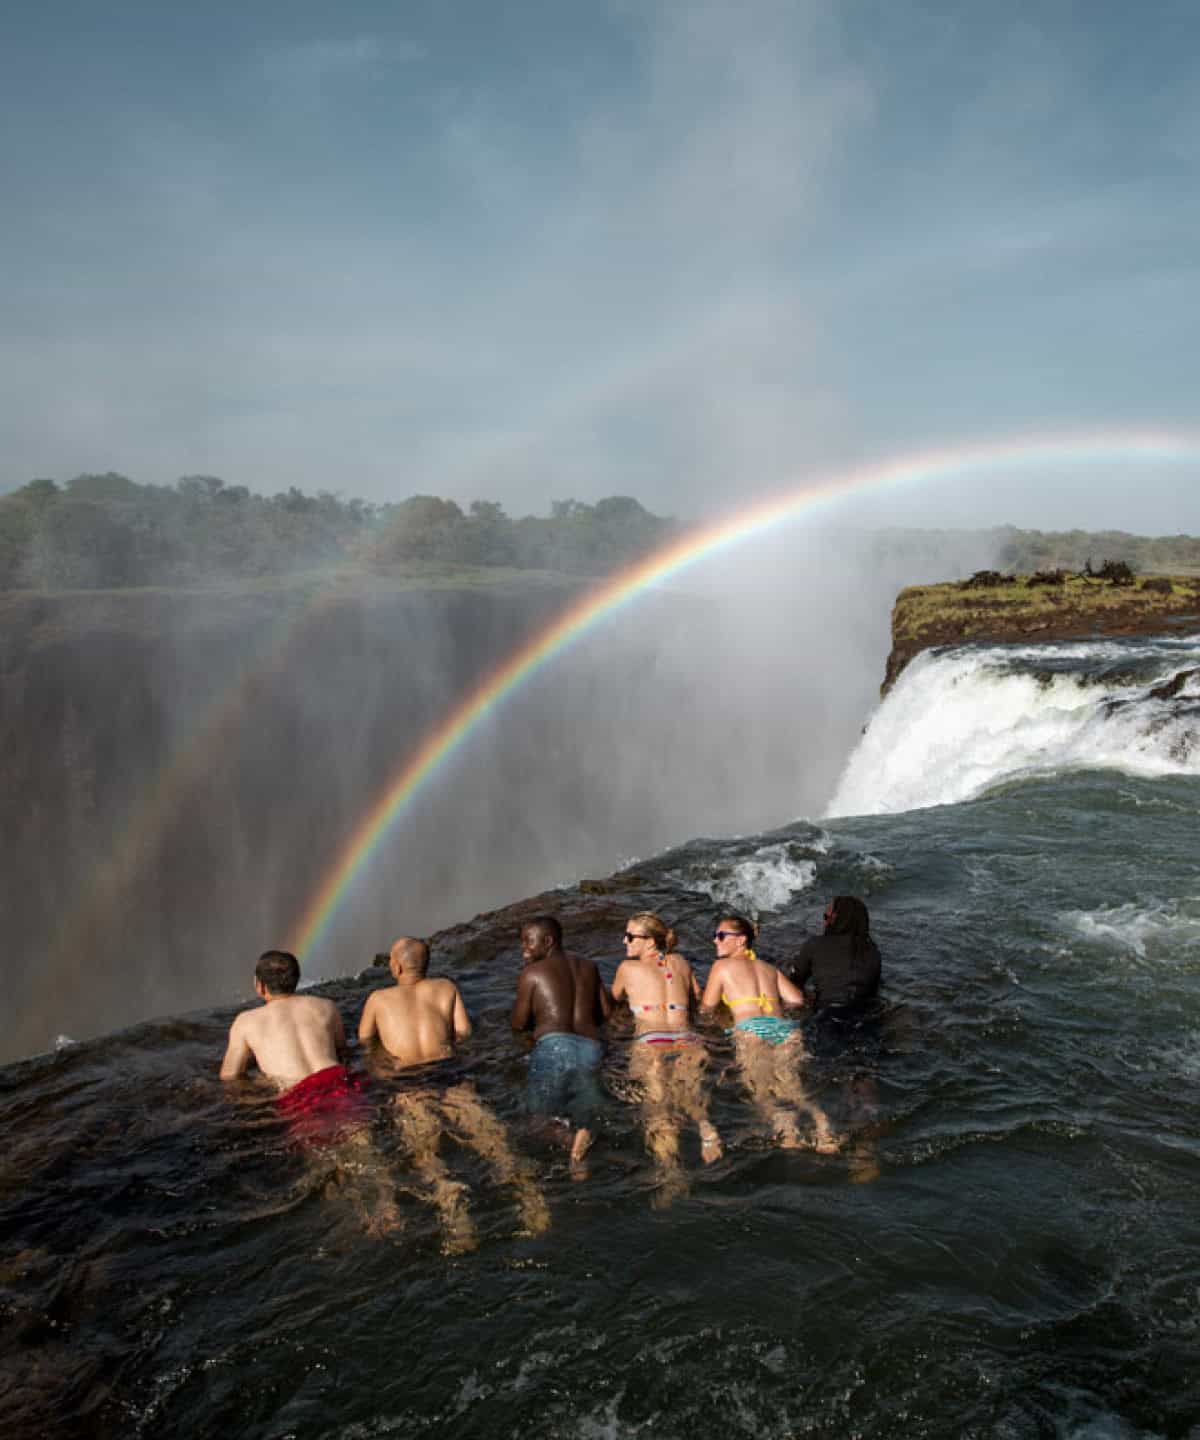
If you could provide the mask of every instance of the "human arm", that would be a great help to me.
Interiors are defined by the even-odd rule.
[[[238,1078],[246,1072],[253,1057],[253,1052],[245,1034],[244,1015],[238,1015],[231,1026],[226,1050],[220,1069],[220,1079],[227,1080]]]
[[[511,1014],[511,1026],[514,1031],[521,1032],[529,1028],[533,1017],[533,979],[526,968],[518,977],[516,993]]]
[[[367,998],[360,1019],[358,1029],[358,1039],[361,1044],[365,1044],[377,1037],[378,1031],[376,998],[378,992],[372,992]]]
[[[778,984],[781,1001],[785,1006],[800,1007],[806,1005],[806,998],[804,992],[781,972],[778,973]]]
[[[625,972],[626,968],[624,960],[618,966],[614,979],[611,992],[611,999],[614,1007],[627,997],[626,976]]]
[[[694,1004],[702,1004],[702,992],[694,970],[684,956],[677,954],[675,958],[687,966],[687,980],[689,996],[689,1001]]]
[[[710,969],[701,999],[701,1010],[711,1013],[716,1010],[721,1002],[721,998],[723,987],[724,965],[723,960],[717,960]]]
[[[472,1025],[463,998],[456,985],[454,991],[453,1014],[452,1019],[454,1036],[456,1040],[464,1040],[472,1034]]]
[[[786,976],[795,987],[803,991],[804,986],[812,974],[812,943],[810,939],[804,943],[797,954],[786,967]]]

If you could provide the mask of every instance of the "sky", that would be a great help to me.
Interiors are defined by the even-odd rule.
[[[203,5],[46,0],[10,11],[0,52],[0,263],[0,488],[110,468],[156,485],[199,472],[270,493],[292,485],[385,501],[417,493],[502,500],[512,514],[545,513],[552,499],[631,494],[659,513],[693,516],[871,460],[1052,432],[1167,428],[1197,437],[1192,461],[953,477],[858,506],[864,518],[890,523],[1200,532],[1200,329],[1200,9],[1190,0],[1100,0],[730,3],[623,0],[408,1],[210,0]]]

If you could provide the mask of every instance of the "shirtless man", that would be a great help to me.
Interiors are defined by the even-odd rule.
[[[578,1171],[593,1140],[592,1127],[601,1100],[598,1079],[603,1052],[599,1031],[611,1011],[611,1001],[594,963],[563,951],[561,924],[552,916],[538,916],[525,923],[520,932],[523,968],[520,973],[510,1022],[517,1033],[533,1028],[534,1047],[530,1057],[527,1086],[528,1107],[533,1113],[565,1118],[574,1128],[570,1153],[571,1166]]]
[[[255,969],[255,991],[266,1004],[235,1017],[219,1075],[229,1082],[244,1075],[253,1059],[264,1076],[282,1090],[275,1104],[287,1123],[292,1138],[303,1146],[314,1163],[333,1163],[332,1179],[345,1188],[367,1232],[380,1237],[402,1227],[393,1186],[372,1145],[362,1080],[346,1072],[346,1040],[338,1008],[329,998],[295,994],[301,970],[294,954],[271,950],[261,956]]]
[[[463,1185],[453,1179],[437,1151],[447,1121],[489,1164],[498,1182],[515,1186],[526,1232],[542,1233],[549,1225],[549,1211],[526,1166],[511,1152],[503,1126],[480,1102],[472,1086],[464,1081],[439,1095],[429,1086],[401,1091],[393,1100],[396,1125],[444,1225],[446,1251],[458,1253],[475,1248],[477,1241]],[[425,941],[401,936],[390,949],[390,968],[396,985],[371,992],[366,1001],[357,1033],[363,1045],[377,1042],[400,1070],[449,1059],[456,1043],[469,1037],[473,1027],[458,987],[446,977],[428,977],[429,949]]]
[[[429,951],[426,942],[406,936],[396,940],[390,951],[390,969],[396,984],[392,987],[373,991],[368,997],[359,1023],[358,1038],[364,1044],[377,1039],[400,1066],[407,1067],[451,1057],[455,1042],[469,1037],[473,1029],[459,990],[449,978],[427,978]]]
[[[279,1111],[291,1120],[298,1139],[315,1139],[320,1128],[361,1118],[360,1085],[345,1069],[346,1041],[338,1007],[328,998],[295,994],[301,968],[291,953],[273,950],[262,953],[255,968],[255,991],[265,1005],[239,1014],[232,1024],[219,1076],[228,1081],[242,1076],[254,1060],[262,1074],[280,1088]]]

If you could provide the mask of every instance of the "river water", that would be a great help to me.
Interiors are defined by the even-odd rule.
[[[7,1435],[328,1437],[421,1436],[695,1436],[703,1426],[733,1436],[1183,1436],[1200,1434],[1200,692],[1194,675],[1159,695],[1164,682],[1200,664],[1200,641],[1179,639],[1046,648],[947,651],[916,662],[875,716],[842,778],[832,815],[754,837],[699,839],[596,887],[569,887],[461,925],[436,938],[434,964],[457,977],[476,1020],[476,1036],[437,1081],[467,1082],[507,1127],[546,1195],[550,1229],[527,1234],[513,1194],[450,1132],[440,1148],[448,1173],[468,1186],[476,1248],[453,1254],[384,1103],[397,1082],[375,1081],[372,1170],[296,1149],[265,1095],[228,1096],[215,1074],[231,1010],[155,1022],[0,1070],[0,1117],[8,1143],[0,1168],[0,1413]],[[612,975],[626,917],[644,907],[664,913],[703,972],[715,907],[736,902],[761,914],[760,952],[781,960],[817,929],[826,897],[851,891],[867,898],[886,970],[880,1010],[850,1033],[808,1021],[804,1082],[846,1141],[840,1154],[777,1150],[746,1099],[727,1039],[713,1029],[708,1084],[726,1155],[706,1168],[693,1133],[684,1135],[685,1184],[667,1191],[645,1151],[627,1070],[628,1028],[617,1026],[605,1063],[608,1103],[587,1180],[571,1178],[562,1152],[522,1126],[523,1053],[506,1030],[521,915],[553,907],[572,945]],[[393,1176],[404,1227],[382,1238],[366,1233],[360,1211],[368,1177]],[[376,972],[326,985],[352,1031]]]

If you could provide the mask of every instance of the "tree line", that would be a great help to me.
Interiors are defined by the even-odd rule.
[[[425,494],[379,504],[322,491],[310,496],[295,487],[268,497],[205,475],[184,476],[171,486],[140,484],[118,473],[82,474],[64,483],[38,478],[0,499],[0,590],[108,589],[141,586],[190,586],[254,579],[335,566],[350,566],[385,575],[412,568],[416,562],[550,571],[583,576],[609,574],[678,535],[680,523],[651,513],[632,497],[612,496],[589,505],[575,500],[554,501],[549,516],[511,518],[497,501],[475,500],[465,510],[453,501]],[[1003,571],[1022,573],[1083,570],[1095,558],[1124,562],[1135,572],[1200,573],[1200,540],[1186,535],[1153,538],[1112,531],[1042,532],[1005,527],[985,533]],[[886,529],[874,537],[879,554],[920,553],[940,532]]]
[[[172,486],[142,484],[112,472],[79,475],[61,485],[53,479],[37,479],[0,499],[0,589],[80,589],[204,585],[344,565],[387,575],[420,562],[554,571],[585,576],[607,574],[663,543],[679,529],[673,520],[653,515],[631,497],[613,496],[590,505],[573,500],[553,501],[549,517],[510,518],[498,502],[477,499],[465,511],[453,501],[425,494],[379,505],[322,491],[311,497],[295,487],[268,497],[208,475],[183,476]]]
[[[1200,539],[1182,534],[1163,537],[1147,537],[1120,531],[1089,532],[1077,529],[1065,532],[1045,532],[1007,527],[997,533],[1000,541],[998,560],[1000,567],[1010,573],[1028,574],[1060,571],[1099,574],[1097,567],[1123,565],[1134,573],[1185,573],[1200,570]]]

